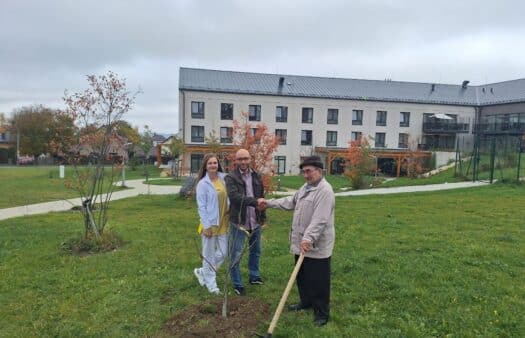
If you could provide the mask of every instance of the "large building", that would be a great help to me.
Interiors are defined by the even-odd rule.
[[[275,155],[276,171],[280,174],[297,174],[302,157],[317,154],[322,156],[330,172],[337,172],[340,168],[336,165],[342,151],[348,147],[348,142],[362,136],[369,138],[372,148],[383,158],[401,159],[408,149],[434,150],[445,162],[458,146],[463,149],[472,149],[477,126],[483,126],[483,130],[497,133],[512,130],[523,132],[525,121],[525,79],[516,80],[471,87],[467,81],[457,85],[433,83],[422,83],[317,77],[181,68],[179,83],[179,132],[187,146],[182,166],[184,171],[196,172],[206,150],[205,137],[212,131],[216,131],[225,147],[232,144],[232,120],[240,118],[241,112],[247,112],[252,123],[263,122],[283,140]]]

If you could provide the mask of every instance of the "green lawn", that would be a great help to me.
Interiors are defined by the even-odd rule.
[[[525,336],[525,288],[525,208],[525,187],[494,185],[480,188],[426,193],[336,198],[336,246],[332,262],[332,320],[325,328],[314,328],[310,313],[282,313],[274,337],[350,337],[507,336]],[[194,202],[179,199],[174,196],[141,196],[112,203],[109,225],[130,243],[115,252],[84,257],[73,257],[59,253],[60,242],[81,232],[81,219],[74,211],[0,221],[0,336],[13,337],[42,336],[153,336],[172,314],[196,303],[206,303],[211,297],[196,282],[191,270],[200,262],[195,243],[197,216]],[[291,213],[269,210],[270,226],[263,235],[262,273],[267,283],[259,287],[247,286],[248,295],[269,303],[275,309],[293,266],[287,242]],[[295,287],[288,301],[298,300]],[[264,333],[271,318],[258,330]]]
[[[278,180],[281,188],[298,189],[304,184],[304,178],[300,175],[292,175],[286,176],[276,176],[272,178],[276,188],[278,187]],[[332,186],[335,192],[341,191],[341,188],[346,188],[350,186],[350,182],[346,176],[342,175],[330,175],[325,177]]]
[[[415,178],[401,177],[391,180],[383,182],[379,187],[386,187],[413,186],[418,185],[439,184],[446,183],[461,182],[466,180],[458,176],[457,178],[454,174],[454,168],[450,168],[439,173],[426,178]]]
[[[164,178],[162,179],[151,179],[149,180],[149,184],[154,185],[163,185],[161,186],[167,185],[171,185],[180,186],[184,183],[185,179],[186,178],[173,179],[175,178]],[[146,181],[143,181],[143,183],[146,183]]]
[[[0,194],[0,209],[36,203],[46,202],[79,197],[78,193],[64,186],[64,180],[59,178],[59,171],[58,166],[21,166],[19,167],[0,167],[0,186],[5,193]],[[143,171],[141,166],[134,171],[127,169],[125,175],[127,180],[143,178]],[[159,177],[160,170],[153,166],[149,166],[150,177]],[[72,167],[66,166],[65,178],[72,177],[73,171]],[[117,181],[121,180],[119,175]]]

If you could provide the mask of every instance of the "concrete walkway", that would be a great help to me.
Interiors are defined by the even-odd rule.
[[[23,216],[53,212],[70,210],[72,207],[81,205],[81,199],[79,198],[49,202],[28,205],[3,209],[0,209],[0,220]],[[142,178],[137,180],[127,180],[126,185],[129,189],[114,192],[112,195],[111,200],[117,200],[137,196],[143,194],[148,194],[148,185],[144,184]],[[161,195],[178,193],[181,187],[179,186],[169,186],[149,185],[149,193],[153,195]]]
[[[444,190],[484,186],[490,184],[483,182],[459,182],[455,183],[450,183],[427,185],[368,189],[336,193],[335,196],[356,196],[378,194],[391,194],[430,191]],[[4,209],[0,209],[0,220],[23,216],[30,215],[69,210],[74,206],[80,206],[81,202],[80,198],[42,203],[28,205]],[[126,183],[130,189],[114,192],[111,199],[115,200],[133,197],[143,194],[148,194],[148,186],[143,183],[143,179],[137,180],[127,180]],[[174,194],[180,191],[181,186],[169,186],[149,185],[149,194],[156,195]],[[286,192],[276,192],[277,195],[292,195],[296,191],[288,191]]]

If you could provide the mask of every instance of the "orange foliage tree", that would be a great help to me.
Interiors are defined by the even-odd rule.
[[[66,91],[63,99],[67,108],[66,113],[69,118],[73,120],[77,128],[75,134],[67,142],[66,146],[56,145],[65,153],[69,164],[73,165],[74,171],[73,178],[69,180],[69,186],[78,192],[82,201],[81,211],[84,219],[84,238],[93,238],[100,239],[103,234],[108,218],[107,212],[112,193],[115,188],[114,182],[121,171],[123,160],[127,155],[124,138],[118,134],[122,118],[133,106],[135,97],[138,93],[130,93],[127,89],[125,80],[118,77],[118,75],[110,71],[106,74],[98,76],[92,75],[87,76],[88,88],[82,92],[70,94]],[[90,162],[88,166],[82,165],[85,161]],[[109,162],[109,169],[105,169]]]
[[[251,156],[251,168],[260,173],[262,177],[264,187],[267,192],[273,190],[271,178],[273,174],[272,156],[279,146],[280,139],[273,133],[269,129],[265,123],[261,122],[254,125],[248,121],[248,114],[245,112],[241,112],[241,120],[233,120],[233,137],[234,151],[228,157],[230,163],[235,163],[235,153],[240,149],[247,149]]]
[[[349,142],[349,146],[345,158],[345,164],[346,166],[345,175],[351,180],[353,189],[357,189],[369,187],[372,182],[372,178],[371,175],[376,168],[375,161],[375,157],[372,155],[371,148],[366,138],[360,137],[359,139]]]
[[[410,146],[410,150],[407,155],[405,159],[401,164],[401,168],[405,171],[407,177],[412,178],[416,178],[420,175],[426,171],[425,165],[425,161],[427,157],[425,153],[417,148],[417,143],[411,141]]]

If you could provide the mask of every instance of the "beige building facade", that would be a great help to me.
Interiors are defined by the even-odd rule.
[[[347,148],[350,141],[361,135],[367,138],[373,149],[402,150],[425,148],[433,134],[440,135],[424,129],[425,122],[453,121],[463,125],[461,142],[463,147],[472,147],[472,128],[476,115],[476,109],[471,106],[403,102],[392,102],[367,99],[362,100],[347,99],[250,94],[181,89],[179,93],[179,121],[180,131],[185,143],[189,147],[205,145],[205,139],[213,130],[224,145],[231,145],[231,135],[232,121],[241,119],[241,111],[249,114],[251,123],[263,122],[285,141],[279,147],[275,155],[275,171],[280,174],[299,174],[299,164],[302,157],[316,154],[316,148],[326,148],[341,149]],[[198,166],[200,155],[198,151],[183,157],[183,171],[194,172]],[[458,131],[438,137],[448,137],[448,142],[439,150],[454,151],[457,141]],[[435,119],[436,115],[445,119]]]

